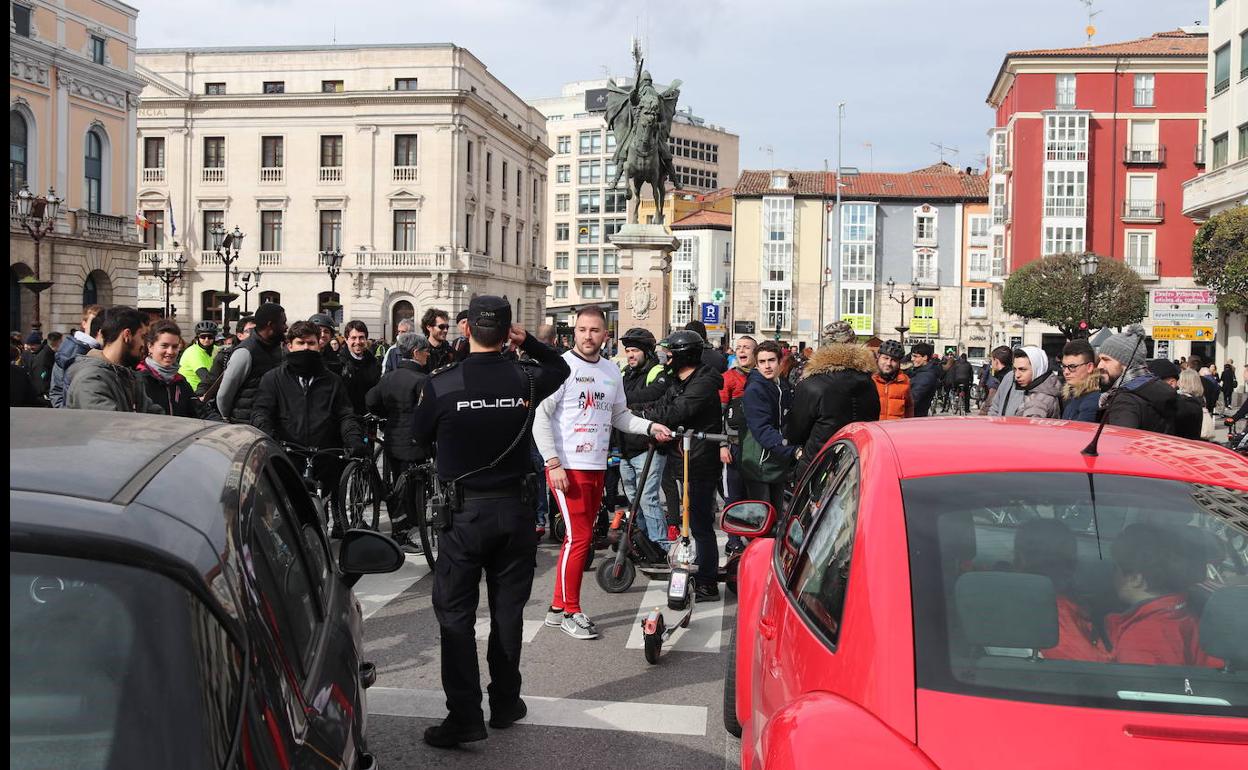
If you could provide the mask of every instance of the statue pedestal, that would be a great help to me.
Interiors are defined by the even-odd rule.
[[[668,312],[670,307],[667,278],[670,271],[671,255],[681,243],[661,225],[628,224],[610,237],[610,242],[617,248],[620,279],[619,328],[621,334],[632,328],[639,327],[649,329],[658,340],[666,337]]]

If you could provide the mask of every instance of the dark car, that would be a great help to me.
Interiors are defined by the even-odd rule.
[[[158,416],[70,410],[10,409],[10,768],[373,768],[365,741],[365,689],[375,680],[375,668],[362,660],[362,618],[351,587],[362,574],[397,570],[404,558],[392,540],[373,532],[352,529],[340,544],[337,562],[297,472],[276,444],[251,427]]]

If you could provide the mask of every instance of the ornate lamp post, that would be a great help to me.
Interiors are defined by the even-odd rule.
[[[211,228],[210,232],[216,254],[221,258],[225,269],[224,292],[218,295],[218,300],[221,304],[222,310],[221,324],[223,333],[229,334],[228,305],[239,296],[230,291],[231,265],[240,258],[241,245],[245,236],[237,225],[232,232],[227,233],[223,224],[218,223]]]
[[[905,306],[910,303],[915,301],[919,288],[917,280],[912,279],[910,286],[911,292],[909,298],[903,290],[899,297],[895,295],[896,281],[890,276],[889,280],[885,283],[888,289],[888,297],[901,305],[901,323],[894,328],[899,332],[901,338],[900,341],[904,346],[905,338],[905,334],[911,327],[905,323]]]
[[[243,315],[249,314],[249,293],[259,287],[261,275],[261,270],[258,266],[255,270],[240,271],[236,266],[233,270],[235,287],[243,291],[244,301]]]
[[[1083,338],[1088,337],[1091,333],[1091,327],[1090,318],[1092,294],[1092,279],[1099,267],[1099,256],[1091,251],[1081,255],[1079,259],[1079,266],[1084,297],[1082,321],[1086,323],[1087,328],[1081,330]]]
[[[34,274],[20,280],[19,283],[34,294],[35,300],[33,311],[32,330],[41,330],[40,299],[41,293],[51,287],[53,283],[40,280],[41,240],[54,229],[62,200],[55,195],[54,189],[50,187],[47,196],[34,196],[24,184],[16,196],[18,220],[31,237],[35,244],[34,267]]]
[[[336,284],[336,279],[340,275],[342,267],[343,253],[340,249],[336,248],[319,253],[331,280],[331,299],[322,305],[337,321],[336,311],[343,305],[337,301]]]
[[[153,252],[149,258],[153,271],[153,276],[162,282],[165,287],[164,318],[169,318],[171,306],[171,285],[183,277],[183,271],[187,261],[186,257],[179,249],[179,244],[174,240],[174,251],[173,264],[162,267],[162,258],[160,252]]]

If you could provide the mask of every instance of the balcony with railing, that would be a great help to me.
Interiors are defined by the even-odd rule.
[[[142,168],[142,182],[145,184],[164,184],[166,181],[166,169],[162,167],[158,168]]]
[[[72,225],[73,231],[78,235],[109,240],[124,241],[136,240],[135,226],[131,217],[109,215],[91,212],[81,209],[73,212],[75,219]]]
[[[418,181],[418,166],[394,166],[392,169],[392,181],[397,182],[414,182]]]
[[[1164,145],[1156,144],[1148,144],[1128,143],[1124,148],[1124,163],[1135,165],[1157,165],[1165,162],[1166,149]]]
[[[927,266],[922,265],[914,267],[913,278],[914,282],[921,286],[936,286],[938,283],[938,269],[935,265]]]
[[[319,182],[337,183],[343,181],[343,169],[340,165],[336,167],[320,167],[319,172]]]
[[[1123,203],[1122,221],[1132,223],[1158,223],[1164,220],[1164,202],[1152,199],[1126,199]]]
[[[201,267],[219,267],[223,266],[221,255],[214,251],[210,250],[200,250],[198,258],[198,262]]]
[[[361,251],[355,253],[355,268],[382,268],[399,269],[407,271],[449,271],[459,269],[460,262],[451,251],[424,252],[410,251],[389,251],[383,252]]]
[[[201,180],[203,183],[216,184],[224,183],[226,178],[225,167],[204,167],[202,170]]]
[[[916,231],[914,235],[914,245],[922,247],[936,247],[938,244],[937,234],[933,231]]]
[[[282,257],[282,251],[268,250],[270,251],[262,251],[258,252],[258,259],[260,267],[272,267],[281,265]]]
[[[532,282],[550,284],[551,280],[551,274],[549,269],[538,266],[530,266],[527,270],[527,281]]]
[[[155,268],[178,268],[177,257],[183,253],[179,250],[165,249],[146,249],[139,252],[137,269],[141,272],[153,270],[153,258],[157,259]]]
[[[1135,271],[1142,280],[1159,280],[1156,261],[1152,258],[1138,259],[1128,257],[1126,261],[1127,265]]]
[[[284,182],[284,167],[261,167],[259,181],[265,183],[280,183]]]

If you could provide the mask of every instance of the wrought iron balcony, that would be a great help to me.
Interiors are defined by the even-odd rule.
[[[1123,201],[1123,208],[1122,221],[1127,222],[1158,223],[1164,220],[1164,202],[1152,199],[1128,199]]]
[[[1165,162],[1166,149],[1164,145],[1156,144],[1146,144],[1128,143],[1124,148],[1124,162],[1128,164],[1141,165],[1150,165],[1161,164]]]

